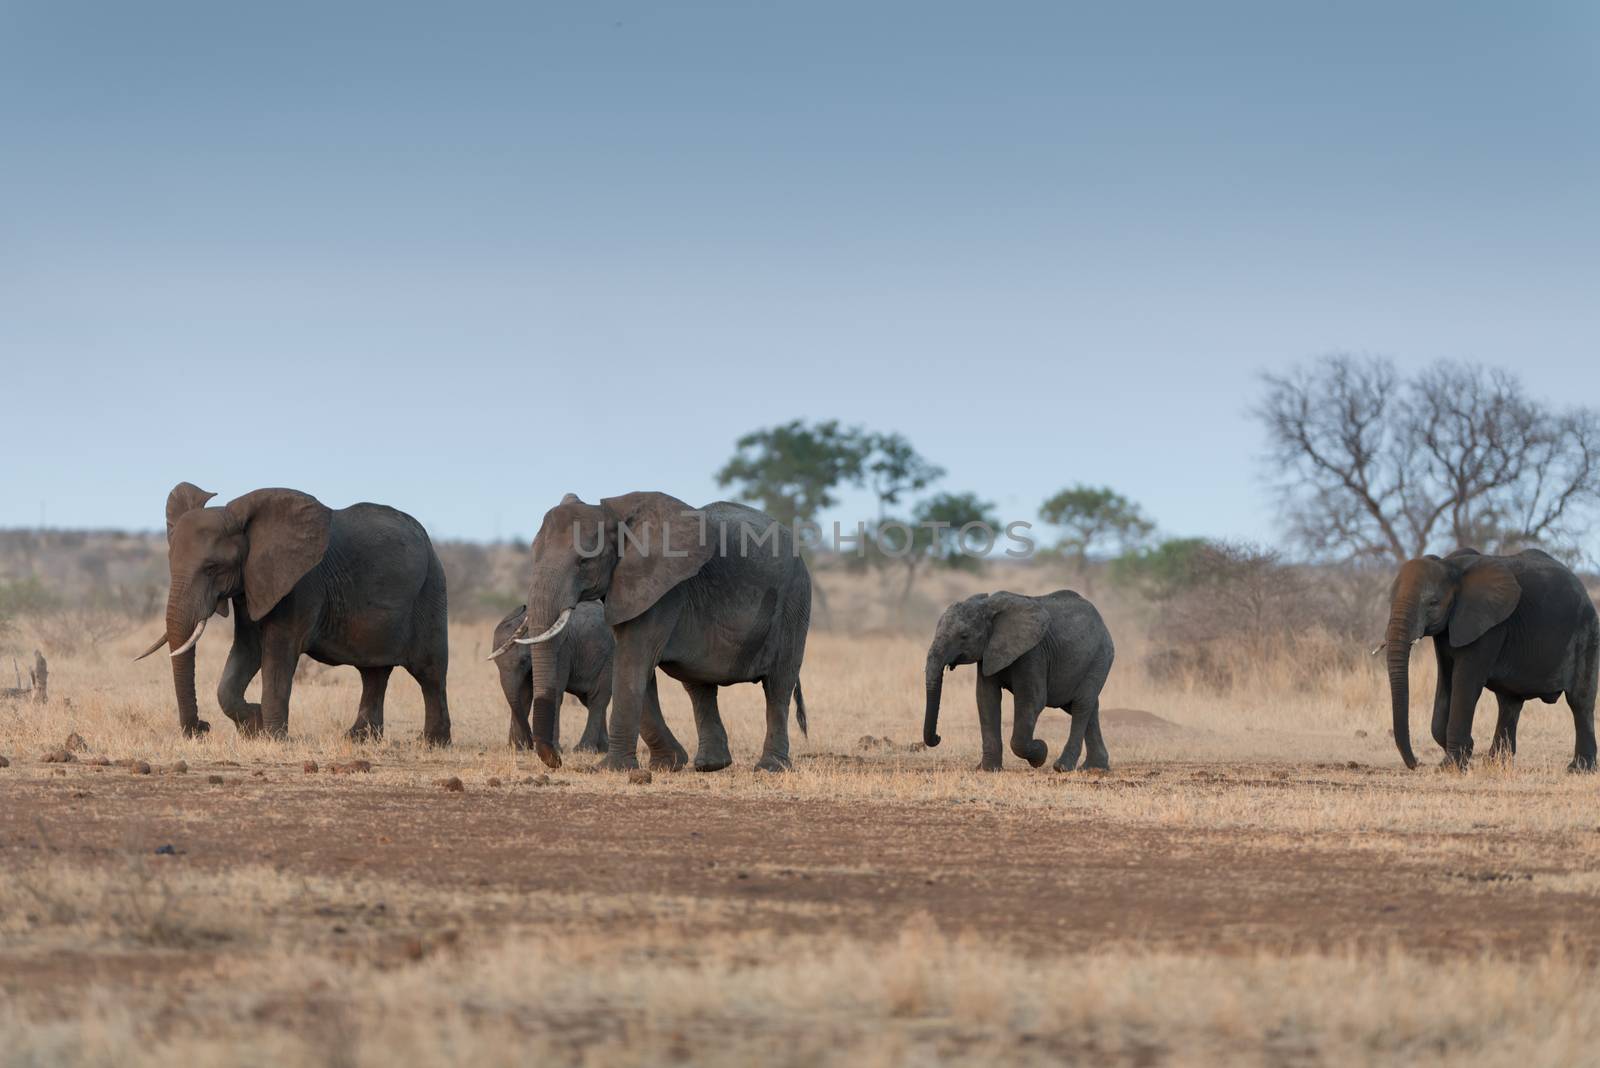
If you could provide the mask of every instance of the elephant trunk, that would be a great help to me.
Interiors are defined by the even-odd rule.
[[[1393,732],[1397,748],[1407,767],[1413,769],[1419,766],[1410,742],[1409,719],[1409,663],[1412,644],[1417,639],[1416,626],[1417,607],[1416,598],[1407,598],[1402,594],[1396,598],[1385,639],[1393,721]]]
[[[925,669],[925,679],[926,701],[923,734],[924,744],[931,748],[938,746],[942,740],[937,731],[941,697],[944,666],[938,659],[930,656]]]
[[[557,724],[562,691],[556,687],[557,653],[555,641],[529,646],[534,696],[532,706],[531,728],[536,753],[549,768],[561,767],[561,759],[556,746]]]
[[[187,735],[199,733],[201,729],[198,714],[195,684],[195,666],[196,650],[192,644],[186,650],[171,658],[174,685],[181,729]],[[177,650],[190,640],[197,626],[195,614],[187,605],[186,587],[175,586],[169,594],[166,618],[167,640],[170,648]]]

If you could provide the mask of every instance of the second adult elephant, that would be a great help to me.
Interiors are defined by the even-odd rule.
[[[614,641],[598,602],[580,602],[561,634],[547,642],[529,646],[518,645],[513,638],[525,633],[526,607],[521,605],[503,618],[494,631],[494,649],[488,658],[497,662],[502,689],[510,707],[511,719],[509,743],[518,750],[535,748],[529,717],[534,701],[547,705],[553,702],[558,708],[551,725],[553,743],[559,745],[559,706],[564,693],[570,693],[582,700],[587,708],[587,721],[574,751],[599,753],[607,750],[606,714],[611,694]]]
[[[718,686],[760,681],[766,697],[766,736],[757,769],[779,770],[791,767],[787,724],[792,694],[801,731],[807,727],[799,677],[810,619],[811,579],[788,530],[758,510],[722,501],[696,509],[662,492],[635,492],[589,505],[570,494],[546,514],[532,546],[533,563],[523,644],[540,644],[559,635],[582,600],[601,600],[616,642],[608,752],[601,766],[612,770],[638,767],[636,749],[641,733],[650,751],[651,766],[675,769],[687,763],[687,754],[668,729],[659,706],[655,668],[682,682],[692,701],[698,738],[694,769],[714,772],[732,761],[717,702]],[[531,724],[536,748],[547,765],[560,765],[551,734],[556,703],[535,699]]]
[[[1045,743],[1033,737],[1037,718],[1046,707],[1062,708],[1073,717],[1069,738],[1054,766],[1057,771],[1073,771],[1085,740],[1088,745],[1087,767],[1105,769],[1110,763],[1100,730],[1099,696],[1114,661],[1113,640],[1094,606],[1075,592],[1064,590],[1038,597],[1005,592],[981,594],[951,605],[940,617],[925,665],[926,706],[923,742],[932,748],[941,742],[937,730],[944,671],[960,664],[978,664],[976,694],[982,744],[981,770],[1001,770],[1001,692],[1010,691],[1015,699],[1011,750],[1037,769],[1048,756]]]

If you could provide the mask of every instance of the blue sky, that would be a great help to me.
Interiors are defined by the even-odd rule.
[[[0,3],[0,432],[7,467],[0,525],[159,527],[166,490],[184,478],[229,497],[264,484],[302,487],[336,506],[367,498],[403,507],[440,536],[524,536],[567,490],[589,497],[659,487],[697,504],[721,496],[711,476],[744,430],[793,418],[835,418],[902,433],[950,472],[944,488],[979,491],[1014,519],[1069,482],[1109,483],[1139,501],[1170,533],[1271,538],[1276,530],[1249,411],[1258,373],[1336,349],[1389,353],[1410,366],[1448,356],[1518,369],[1536,396],[1600,405],[1600,7],[1590,4],[521,3],[435,5],[9,2]],[[836,518],[872,512],[854,497]]]

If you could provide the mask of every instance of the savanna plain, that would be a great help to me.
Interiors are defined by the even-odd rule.
[[[726,689],[722,703],[737,765],[719,774],[656,773],[648,783],[589,769],[595,757],[570,753],[555,771],[506,746],[507,710],[487,654],[492,620],[452,626],[451,748],[423,748],[417,687],[397,672],[381,743],[347,742],[360,685],[355,670],[302,663],[286,742],[240,738],[210,697],[228,647],[226,621],[218,619],[199,648],[200,695],[214,730],[202,740],[179,737],[165,663],[131,662],[160,624],[102,625],[91,640],[63,640],[60,621],[14,619],[10,647],[49,645],[49,700],[0,703],[0,1062],[11,1064],[820,1064],[1584,1064],[1600,1046],[1600,780],[1565,774],[1573,727],[1566,705],[1528,705],[1514,767],[1478,760],[1467,774],[1405,770],[1393,747],[1382,666],[1329,634],[1218,648],[1206,671],[1155,671],[1139,617],[1107,611],[1120,651],[1101,706],[1112,770],[1055,775],[1007,755],[1003,773],[980,774],[970,666],[946,679],[941,747],[921,748],[923,631],[852,625],[851,578],[824,575],[835,626],[812,631],[803,678],[811,725],[790,775],[753,772],[763,727],[758,687]],[[922,592],[931,602],[1003,584],[1028,593],[1072,584],[1042,567],[1015,574],[941,578]],[[1433,658],[1422,645],[1413,659],[1414,730],[1426,740]],[[669,725],[691,747],[694,721],[680,687],[662,680]],[[1067,716],[1047,711],[1039,729],[1055,751],[1066,738]],[[576,739],[583,710],[568,698],[561,735]],[[1487,694],[1476,725],[1481,755],[1495,714]]]

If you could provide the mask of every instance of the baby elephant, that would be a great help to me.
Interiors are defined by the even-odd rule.
[[[498,623],[493,637],[502,688],[511,710],[509,744],[520,749],[531,749],[536,746],[530,726],[530,710],[536,701],[558,710],[564,692],[577,696],[587,706],[587,723],[575,749],[582,752],[606,753],[608,746],[606,715],[612,689],[613,638],[601,602],[579,602],[562,632],[552,640],[536,645],[519,645],[512,641],[524,621],[526,606],[520,606]],[[551,746],[559,744],[559,715],[551,715]]]
[[[1003,591],[975,596],[950,606],[940,617],[925,665],[926,703],[924,742],[932,748],[942,740],[936,732],[944,671],[960,664],[978,663],[976,695],[982,741],[981,771],[1001,769],[1000,716],[1001,690],[1013,693],[1014,719],[1010,748],[1037,769],[1047,759],[1047,745],[1034,737],[1035,722],[1044,707],[1065,709],[1073,719],[1069,738],[1053,768],[1061,772],[1075,769],[1085,738],[1088,744],[1087,767],[1104,769],[1110,766],[1099,723],[1099,695],[1114,661],[1114,644],[1095,606],[1073,591],[1062,590],[1038,598]]]

